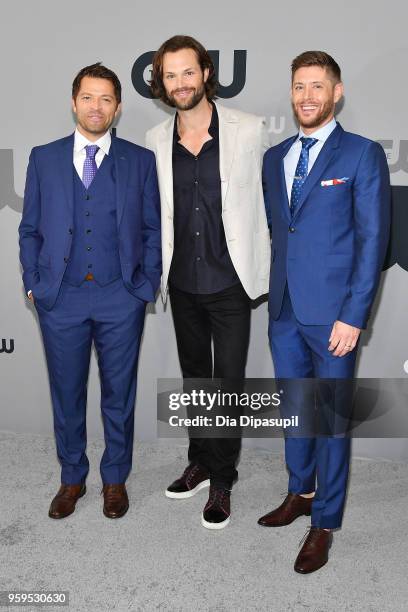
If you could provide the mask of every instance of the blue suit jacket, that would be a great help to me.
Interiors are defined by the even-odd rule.
[[[23,280],[26,291],[32,290],[35,298],[45,309],[51,309],[55,302],[70,254],[73,232],[73,209],[74,205],[73,184],[73,156],[74,134],[62,139],[33,149],[30,156],[25,187],[23,216],[19,227],[20,241],[20,259],[23,269]],[[113,153],[116,177],[117,219],[120,247],[119,252],[124,283],[129,291],[145,301],[153,301],[160,282],[161,266],[160,203],[154,154],[148,150],[122,139],[112,136],[111,148]]]
[[[270,279],[269,308],[270,315],[274,320],[279,316],[286,282],[288,286],[295,315],[301,323],[308,325],[329,325],[339,320],[360,328],[365,328],[376,292],[389,238],[390,214],[390,189],[389,172],[384,151],[379,144],[357,135],[345,132],[338,123],[321,150],[304,184],[299,206],[293,220],[291,216],[285,180],[283,159],[296,138],[295,136],[268,150],[264,156],[263,177],[267,217],[272,233],[272,263]],[[323,186],[321,181],[347,177],[343,184]]]

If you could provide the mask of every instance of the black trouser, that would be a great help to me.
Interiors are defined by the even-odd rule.
[[[249,340],[251,302],[241,283],[219,292],[207,295],[187,293],[170,286],[170,297],[180,362],[183,378],[218,378],[240,380],[244,380]],[[188,460],[209,470],[211,483],[231,489],[233,482],[237,477],[236,463],[241,447],[241,438],[190,438]],[[211,341],[214,348],[214,359],[212,355]]]

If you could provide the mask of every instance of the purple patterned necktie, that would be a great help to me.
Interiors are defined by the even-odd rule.
[[[92,182],[96,174],[98,168],[97,167],[95,159],[95,156],[99,148],[97,145],[85,145],[86,153],[86,158],[84,162],[83,169],[83,174],[82,181],[86,189],[88,189]]]

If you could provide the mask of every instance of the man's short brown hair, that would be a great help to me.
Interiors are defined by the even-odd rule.
[[[153,96],[159,99],[168,105],[173,106],[168,97],[163,82],[163,58],[165,53],[178,51],[184,49],[191,49],[196,53],[197,59],[202,71],[208,68],[209,72],[208,78],[205,84],[205,92],[208,100],[214,99],[219,85],[215,72],[214,64],[208,52],[199,41],[189,36],[183,35],[176,35],[164,42],[156,52],[153,59],[152,78],[150,82],[150,86]]]
[[[291,65],[292,75],[292,81],[293,83],[294,74],[299,68],[313,66],[318,66],[326,69],[328,73],[329,77],[333,79],[335,83],[341,82],[341,70],[335,59],[327,53],[323,51],[306,51],[299,55],[293,60]]]
[[[118,104],[121,102],[121,84],[116,74],[111,70],[102,65],[100,61],[96,63],[85,67],[80,70],[73,81],[72,88],[72,98],[75,100],[79,92],[82,79],[87,76],[89,77],[105,79],[111,81],[114,87],[115,97]]]

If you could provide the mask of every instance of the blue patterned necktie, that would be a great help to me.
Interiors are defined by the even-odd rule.
[[[95,156],[99,148],[97,145],[85,145],[86,153],[86,158],[84,162],[83,169],[83,174],[82,181],[86,189],[88,189],[92,182],[96,174],[98,168],[97,167],[95,159]]]
[[[295,173],[295,175],[292,186],[290,204],[292,218],[295,214],[301,197],[302,189],[307,177],[308,172],[309,154],[309,149],[319,140],[314,138],[301,137],[300,140],[302,144],[302,147]]]

